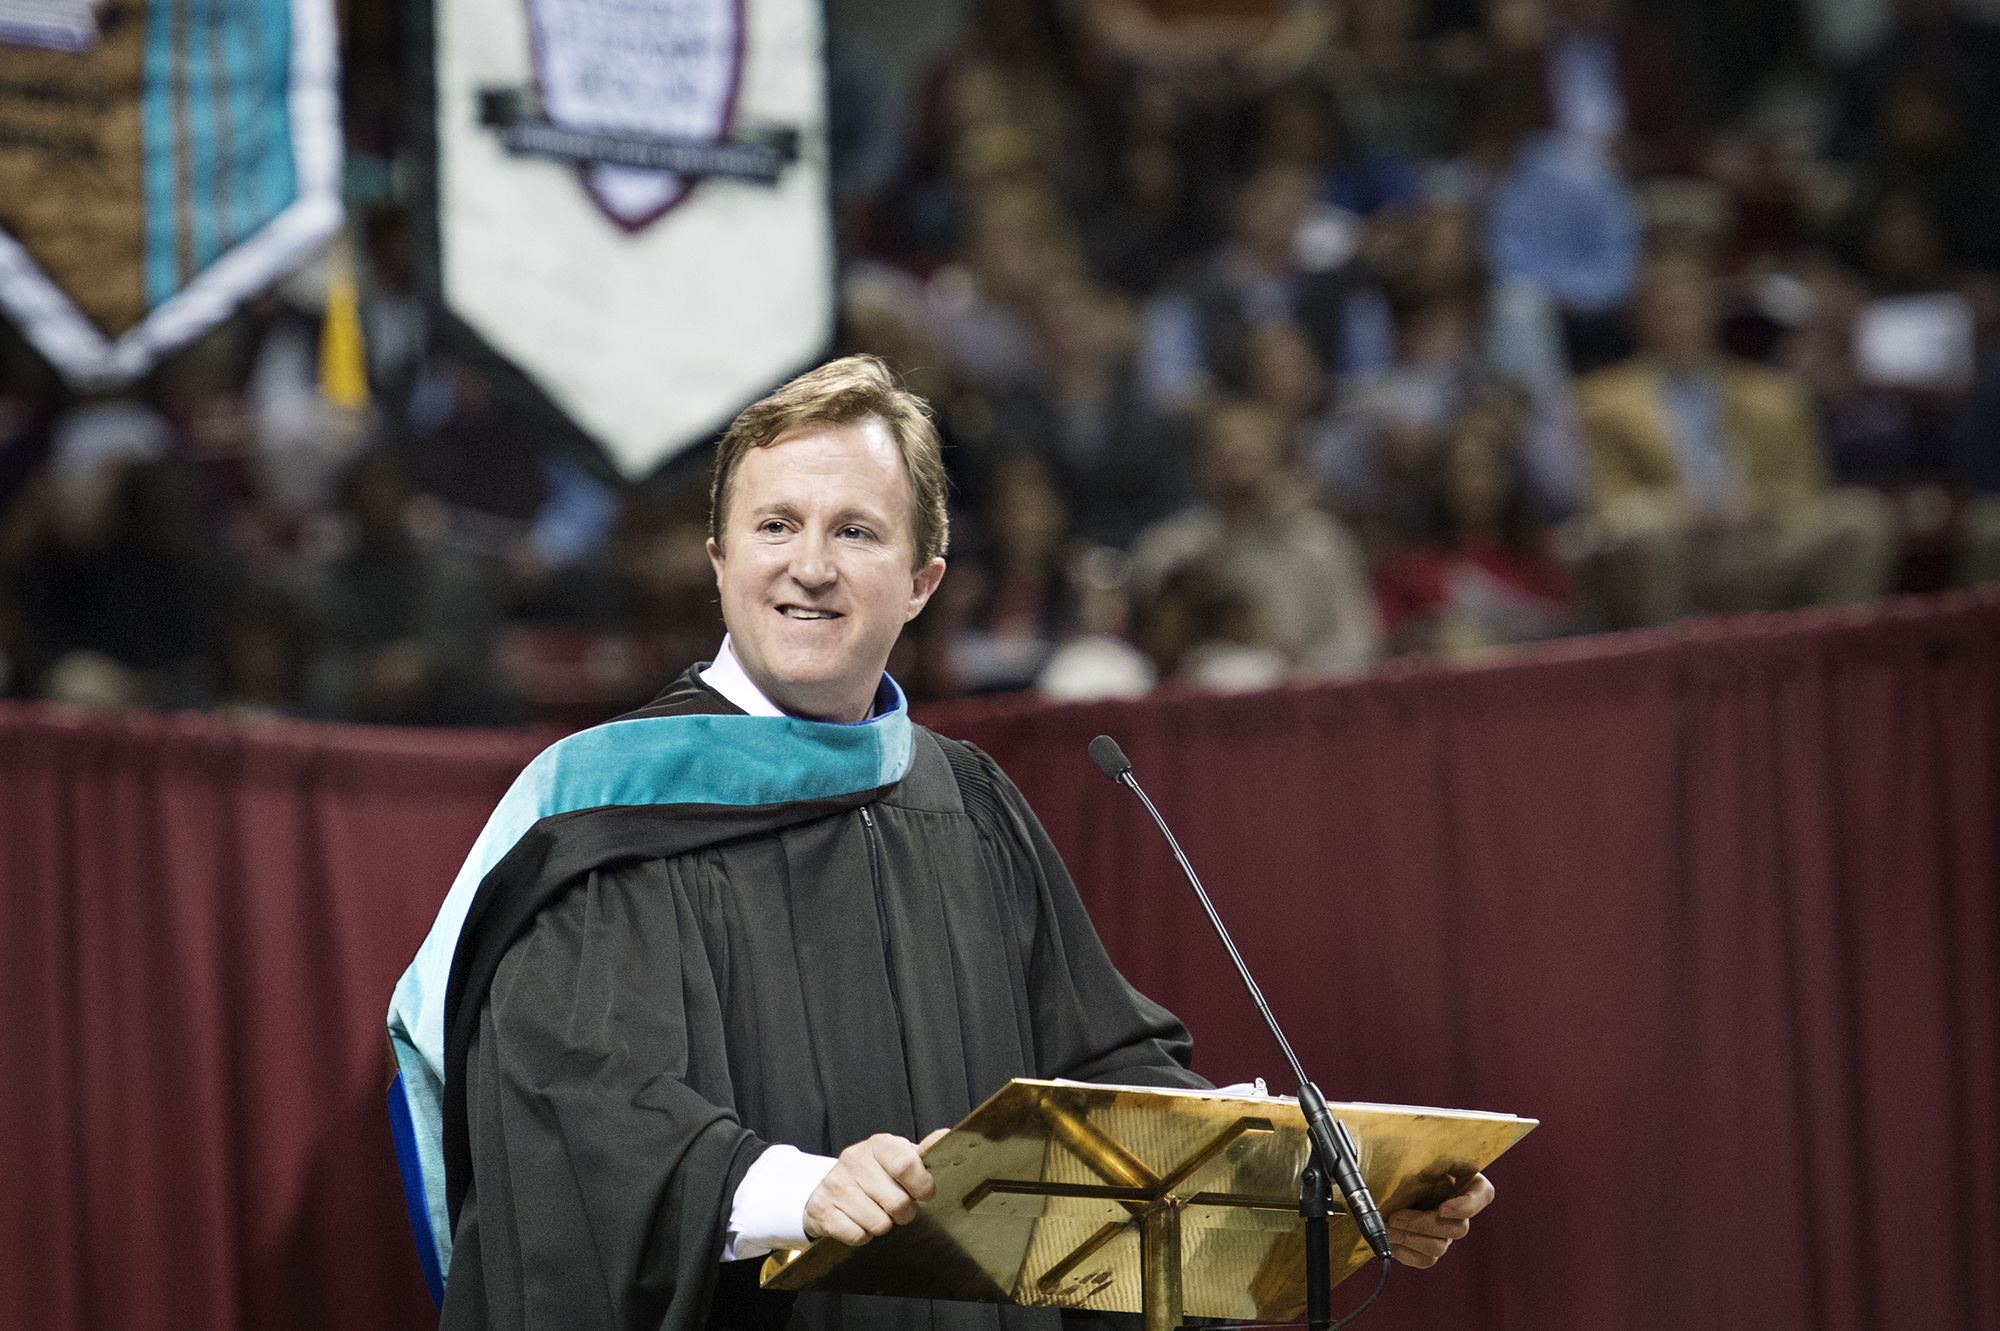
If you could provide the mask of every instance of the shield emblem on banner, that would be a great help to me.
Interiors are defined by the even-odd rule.
[[[692,140],[721,140],[730,130],[743,65],[743,0],[527,0],[534,63],[543,107],[551,123],[565,129],[611,131]],[[603,212],[627,232],[641,230],[686,198],[694,182],[678,174],[591,162],[580,169],[585,188]]]
[[[748,403],[825,354],[834,328],[835,256],[827,176],[824,0],[436,0],[438,270],[443,305],[480,342],[516,367],[635,481],[651,475],[670,457],[716,433]]]

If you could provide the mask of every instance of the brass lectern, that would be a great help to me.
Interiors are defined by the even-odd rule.
[[[823,1238],[804,1250],[773,1254],[762,1269],[765,1287],[1145,1313],[1147,1331],[1175,1327],[1188,1315],[1280,1322],[1297,1319],[1305,1310],[1305,1226],[1300,1213],[1299,1179],[1309,1151],[1305,1120],[1294,1098],[1015,1079],[924,1153],[938,1190],[913,1221],[857,1249]],[[1435,1206],[1537,1125],[1510,1115],[1366,1104],[1331,1105],[1359,1144],[1361,1173],[1384,1213]],[[1336,1281],[1369,1260],[1368,1248],[1335,1201],[1329,1255]]]

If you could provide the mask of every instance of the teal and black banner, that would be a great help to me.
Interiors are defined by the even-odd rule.
[[[332,9],[328,0],[117,0],[94,7],[71,0],[0,0],[0,308],[65,376],[80,387],[110,387],[143,374],[160,355],[223,319],[236,303],[284,276],[331,234],[341,221],[337,57]]]

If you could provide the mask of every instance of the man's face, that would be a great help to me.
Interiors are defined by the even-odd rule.
[[[1668,259],[1655,262],[1643,280],[1635,306],[1635,319],[1640,345],[1646,353],[1676,369],[1692,368],[1714,356],[1719,350],[1719,311],[1712,273],[1703,262]]]
[[[1281,165],[1263,168],[1245,185],[1237,198],[1234,217],[1236,239],[1272,272],[1289,266],[1294,238],[1313,201],[1315,182],[1312,173],[1301,168]]]
[[[1225,509],[1261,500],[1269,483],[1283,467],[1285,434],[1283,423],[1267,411],[1253,407],[1232,407],[1219,410],[1206,424],[1202,434],[1200,460],[1203,480],[1210,500]]]
[[[724,544],[708,546],[734,651],[745,671],[770,700],[791,714],[825,720],[864,720],[900,627],[920,611],[944,575],[944,560],[934,558],[915,571],[910,490],[894,439],[878,419],[849,425],[812,425],[786,433],[770,446],[748,450],[733,479],[721,528]]]

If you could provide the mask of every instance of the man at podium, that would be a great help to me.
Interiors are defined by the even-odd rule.
[[[641,712],[565,740],[534,760],[495,811],[391,1004],[390,1023],[422,1168],[412,1213],[430,1218],[447,1328],[1057,1327],[1054,1310],[758,1291],[753,1257],[827,1234],[855,1245],[911,1217],[932,1186],[918,1151],[1014,1076],[1199,1088],[1184,1027],[1114,970],[1052,845],[1018,790],[982,751],[915,726],[885,663],[902,626],[921,610],[945,573],[945,478],[928,413],[875,359],[853,357],[813,370],[742,413],[718,448],[709,548],[728,632],[712,664],[691,668]],[[1399,1257],[1428,1266],[1492,1193],[1479,1177],[1440,1210],[1391,1217]]]

